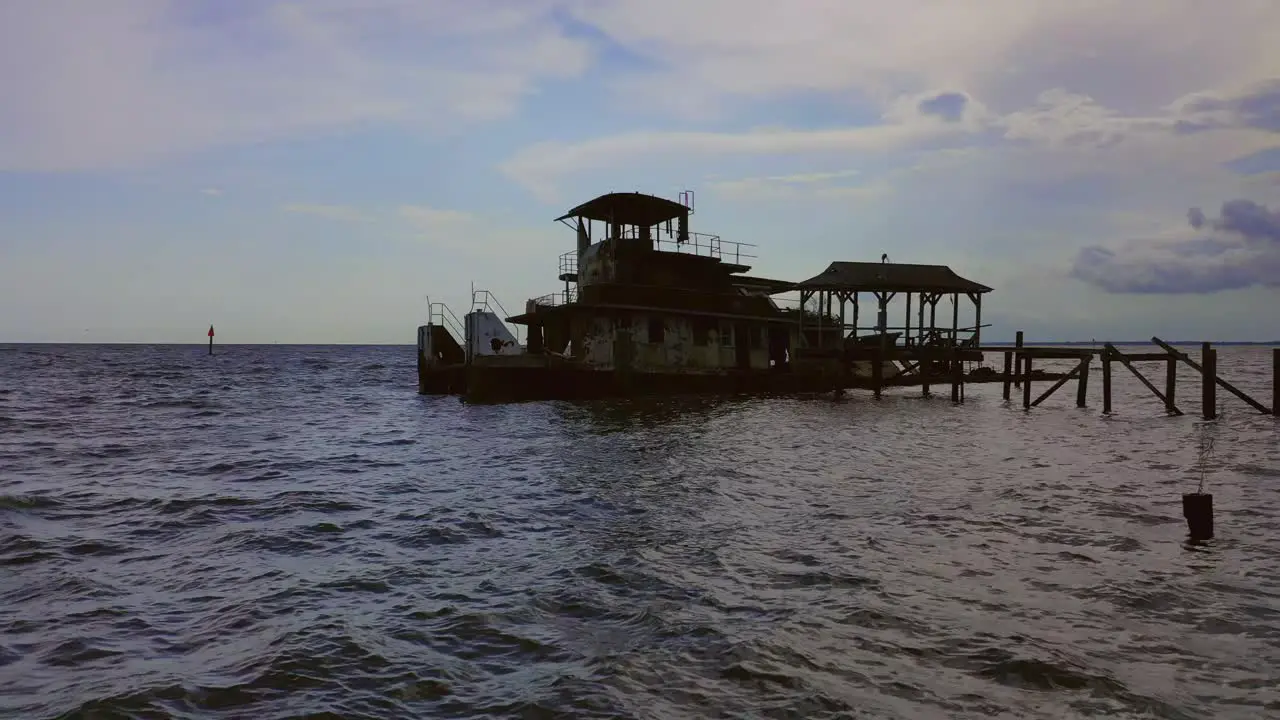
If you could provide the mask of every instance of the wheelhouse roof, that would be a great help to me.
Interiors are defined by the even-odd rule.
[[[624,225],[653,226],[688,214],[690,210],[687,206],[664,198],[637,192],[630,193],[610,193],[597,197],[571,209],[555,221],[560,221],[574,217],[581,217],[591,220],[620,223]]]

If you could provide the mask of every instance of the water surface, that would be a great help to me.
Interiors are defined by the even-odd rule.
[[[18,718],[552,717],[1257,718],[1280,713],[1280,498],[1280,426],[1221,391],[1224,419],[1206,427],[1197,419],[1199,388],[1188,370],[1179,393],[1187,417],[1169,419],[1135,379],[1117,366],[1115,415],[1102,418],[1096,371],[1090,409],[1077,410],[1071,385],[1030,414],[1002,402],[999,385],[969,386],[964,406],[899,388],[878,402],[857,391],[840,403],[824,398],[692,400],[475,407],[414,393],[413,349],[389,347],[224,347],[212,358],[199,346],[0,346],[0,716]],[[1198,483],[1197,449],[1205,436],[1217,437],[1206,481],[1215,498],[1219,538],[1205,547],[1186,546],[1179,497]],[[1222,374],[1269,402],[1270,350],[1222,348]]]

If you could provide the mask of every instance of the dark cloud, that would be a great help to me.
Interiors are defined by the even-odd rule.
[[[1280,78],[1256,84],[1235,96],[1198,95],[1182,103],[1176,110],[1180,118],[1175,125],[1178,131],[1186,133],[1225,128],[1247,128],[1280,133]]]
[[[918,108],[920,113],[940,117],[950,122],[957,122],[962,118],[969,101],[967,95],[957,92],[945,92],[919,101]]]
[[[1140,294],[1201,294],[1259,286],[1280,287],[1280,212],[1249,200],[1233,200],[1223,204],[1218,218],[1208,218],[1199,208],[1192,208],[1187,215],[1189,225],[1204,235],[1178,240],[1135,240],[1113,250],[1099,246],[1083,247],[1073,264],[1071,276],[1113,293]]]

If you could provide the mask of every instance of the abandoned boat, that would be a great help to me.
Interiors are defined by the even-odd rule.
[[[442,303],[431,303],[428,323],[418,329],[418,391],[424,394],[457,394],[469,401],[511,401],[679,393],[755,393],[829,391],[868,382],[885,383],[925,367],[888,357],[899,344],[977,348],[978,322],[964,341],[956,322],[947,330],[924,326],[924,306],[948,294],[967,293],[977,304],[988,288],[961,278],[943,266],[834,263],[822,274],[800,284],[748,275],[755,246],[689,230],[694,198],[687,190],[678,202],[642,193],[608,193],[575,207],[556,219],[574,231],[577,247],[558,259],[562,291],[526,301],[523,313],[510,315],[489,291],[473,291],[472,308],[460,319]],[[910,303],[906,328],[889,328],[885,307],[897,292],[920,293],[920,321],[912,336]],[[857,298],[862,291],[874,293],[879,302],[878,322],[871,335],[859,335]],[[799,291],[800,307],[781,307],[775,296]],[[854,323],[846,324],[846,301],[852,303]],[[818,308],[805,307],[812,298]]]

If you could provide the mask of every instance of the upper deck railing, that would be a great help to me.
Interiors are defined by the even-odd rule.
[[[758,257],[753,253],[757,246],[753,244],[724,240],[718,235],[702,233],[690,233],[689,239],[682,243],[670,238],[656,237],[657,249],[661,251],[716,258],[735,264],[740,264],[745,260],[752,260]],[[578,269],[578,258],[576,250],[562,254],[559,258],[559,275],[577,274]],[[623,237],[629,239],[635,236],[635,232],[624,232]]]
[[[570,304],[577,301],[577,290],[572,288],[565,292],[551,293],[531,300],[535,306],[542,307],[555,307]]]

